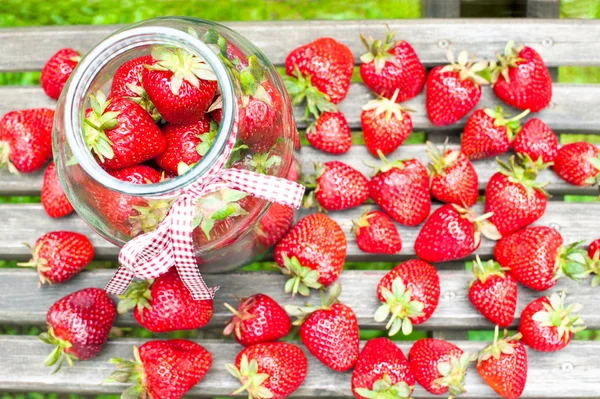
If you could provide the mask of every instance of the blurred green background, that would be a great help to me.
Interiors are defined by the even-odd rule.
[[[44,25],[101,24],[116,24],[131,23],[150,18],[170,15],[193,16],[216,21],[250,21],[316,19],[375,19],[420,18],[420,0],[353,0],[342,2],[338,0],[274,0],[270,1],[256,0],[216,1],[168,0],[66,0],[56,1],[34,0],[0,0],[0,27]],[[515,17],[515,8],[512,0],[462,0],[461,15],[472,17]],[[600,18],[600,0],[561,0],[561,18]],[[560,67],[558,81],[576,83],[600,83],[600,67]],[[0,85],[39,85],[39,73],[0,73]],[[81,398],[77,395],[66,395],[31,393],[20,394],[0,393],[0,399]],[[37,327],[0,326],[0,334],[22,334],[37,335],[42,331]],[[347,263],[346,269],[373,269],[388,270],[396,264],[379,263]],[[156,336],[142,328],[121,330],[121,335],[148,338]],[[579,140],[585,140],[600,143],[599,136],[570,135],[561,135],[562,143]],[[489,331],[470,331],[469,340],[490,340],[491,336]],[[0,202],[39,202],[39,197],[4,197]],[[163,337],[182,337],[197,338],[206,333],[194,331],[157,336]],[[248,266],[246,270],[267,270],[274,267],[270,262],[259,262]],[[598,339],[600,335],[595,331],[585,331],[577,335],[577,339]],[[569,196],[566,201],[597,201],[596,197]],[[365,339],[382,335],[382,331],[361,331],[361,337]],[[93,267],[115,267],[114,262],[94,262]],[[425,336],[425,332],[417,331],[407,338],[412,340]],[[0,261],[0,267],[16,267],[14,261]],[[415,134],[411,142],[422,142],[425,135]],[[113,399],[119,396],[105,396],[96,397]]]

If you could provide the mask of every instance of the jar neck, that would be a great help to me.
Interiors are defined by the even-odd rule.
[[[234,90],[232,80],[226,67],[215,53],[201,40],[181,30],[162,26],[144,26],[142,27],[127,28],[112,35],[93,48],[81,61],[71,76],[64,98],[64,124],[66,132],[66,139],[73,156],[89,176],[110,190],[133,196],[156,196],[172,194],[201,178],[208,172],[224,149],[234,126]],[[180,176],[154,184],[137,185],[119,180],[108,174],[98,163],[86,145],[83,133],[83,121],[86,101],[95,79],[107,65],[127,53],[141,47],[147,48],[156,45],[178,47],[202,57],[210,66],[216,75],[223,102],[222,116],[218,132],[210,149],[194,167]]]

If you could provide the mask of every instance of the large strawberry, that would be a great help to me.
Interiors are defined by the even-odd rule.
[[[56,347],[44,361],[47,366],[56,365],[55,372],[60,368],[65,359],[72,366],[74,360],[86,360],[95,356],[99,353],[106,342],[116,316],[116,309],[113,301],[104,290],[96,288],[87,288],[68,295],[55,302],[48,310],[46,320],[49,332],[40,334],[40,340]]]
[[[517,282],[511,273],[507,273],[508,269],[504,268],[493,260],[482,263],[478,255],[473,263],[473,270],[475,277],[471,282],[469,288],[469,300],[480,313],[493,323],[502,327],[507,327],[511,325],[514,319],[517,303],[517,295],[518,293]]]
[[[462,150],[470,159],[475,160],[501,155],[510,149],[515,134],[519,133],[521,129],[520,119],[529,113],[526,111],[518,115],[509,119],[505,119],[505,114],[501,106],[494,109],[481,109],[474,112],[468,119],[463,131],[462,140]]]
[[[463,386],[469,362],[469,355],[452,343],[443,340],[427,338],[416,341],[411,348],[409,352],[409,359],[416,381],[425,389],[429,392],[436,395],[441,395],[449,392],[452,398],[467,392]]]
[[[89,239],[83,235],[78,233],[65,231],[58,231],[48,233],[39,238],[32,249],[32,257],[29,262],[19,263],[18,266],[29,267],[33,267],[37,269],[40,285],[46,283],[61,283],[67,281],[81,271],[93,260],[94,254],[94,249]]]
[[[515,47],[514,41],[509,41],[506,46],[503,55],[498,55],[499,62],[491,64],[493,89],[496,95],[507,104],[523,110],[528,109],[532,112],[537,112],[548,106],[552,98],[552,81],[549,71],[540,55],[533,49],[527,46]]]
[[[234,314],[224,331],[225,336],[233,333],[237,341],[244,346],[249,346],[257,343],[275,341],[286,336],[290,332],[291,326],[291,322],[290,318],[282,307],[270,297],[264,294],[256,294],[246,298],[241,299],[237,309],[235,309],[226,303],[225,306]]]
[[[399,91],[400,90],[396,90],[390,99],[383,97],[369,101],[362,109],[361,118],[361,123],[366,147],[374,156],[378,156],[380,150],[384,155],[388,155],[400,146],[408,137],[412,131],[412,119],[409,113],[410,109],[403,107],[396,103]]]
[[[541,162],[546,163],[552,162],[556,158],[558,150],[558,140],[556,134],[542,121],[536,118],[532,118],[523,125],[521,130],[516,136],[513,142],[514,151],[522,156],[526,155],[535,162],[541,158]]]
[[[414,390],[415,380],[412,370],[408,361],[400,348],[387,338],[383,337],[369,340],[361,352],[352,375],[352,389],[355,397],[359,399],[381,398],[408,399]]]
[[[327,211],[337,211],[352,208],[363,204],[369,197],[369,182],[363,174],[345,163],[337,161],[332,161],[322,164],[315,164],[316,180],[316,188],[309,196],[305,202],[306,207],[314,206],[314,200],[318,201],[319,207]]]
[[[427,141],[427,153],[432,161],[428,166],[430,174],[430,185],[431,195],[438,200],[444,202],[466,207],[471,207],[476,203],[479,197],[479,193],[478,176],[474,167],[470,160],[462,151],[458,150],[446,149],[445,145],[441,152],[433,143]]]
[[[307,374],[308,362],[306,357],[301,349],[294,345],[282,342],[258,343],[245,348],[236,356],[235,364],[227,364],[226,367],[229,373],[239,380],[243,386],[233,393],[239,394],[247,390],[249,399],[284,399],[291,395],[303,382]]]
[[[347,152],[350,148],[352,144],[352,135],[346,118],[342,112],[323,112],[307,129],[306,133],[307,139],[312,146],[322,151],[334,154],[341,154]]]
[[[41,196],[41,202],[47,214],[53,218],[58,218],[66,216],[73,212],[74,209],[70,203],[58,179],[55,164],[51,161],[44,174]]]
[[[125,313],[134,307],[134,316],[140,325],[153,332],[163,332],[201,328],[208,323],[213,314],[213,300],[194,300],[191,294],[179,276],[177,270],[173,267],[168,272],[153,280],[147,280],[131,283],[127,292],[121,299],[118,306],[119,313]]]
[[[286,234],[293,224],[294,216],[294,209],[288,206],[276,203],[272,203],[267,211],[260,220],[258,229],[256,232],[260,243],[266,247],[271,247],[277,243]]]
[[[499,395],[507,399],[516,399],[521,396],[526,384],[528,367],[527,352],[524,345],[520,340],[522,335],[519,333],[511,337],[507,336],[507,331],[505,330],[504,338],[498,339],[499,326],[496,326],[494,342],[478,353],[476,369],[483,380]]]
[[[439,276],[435,268],[426,262],[419,260],[409,260],[398,265],[384,276],[379,283],[377,289],[378,298],[382,303],[375,313],[376,322],[383,322],[389,317],[386,327],[391,337],[401,331],[405,335],[411,334],[414,325],[422,324],[429,319],[437,307],[440,295],[440,285]]]
[[[43,90],[49,97],[56,100],[59,98],[65,84],[73,71],[81,59],[80,53],[71,48],[64,48],[57,51],[46,63],[41,71],[40,82]]]
[[[357,246],[363,251],[368,253],[387,254],[394,254],[399,252],[402,248],[402,243],[400,235],[395,225],[388,215],[381,211],[377,210],[369,212],[367,208],[358,221],[353,221],[353,228],[352,230],[356,237]]]
[[[600,179],[600,150],[595,145],[585,142],[578,142],[565,145],[559,149],[556,157],[554,161],[554,171],[563,179],[571,184],[579,186],[588,186],[596,184]]]
[[[432,263],[449,261],[464,258],[479,248],[482,234],[491,239],[500,239],[499,233],[487,220],[489,214],[477,217],[473,211],[458,206],[454,204],[446,204],[433,212],[420,231],[414,245],[416,255],[425,260]]]
[[[159,183],[162,179],[161,173],[149,166],[145,165],[136,165],[128,168],[116,170],[112,170],[108,172],[111,176],[123,181],[134,184],[152,184]]]
[[[299,293],[305,296],[309,295],[309,288],[318,288],[331,285],[340,275],[345,261],[347,249],[347,241],[344,232],[336,222],[324,214],[317,213],[306,216],[299,221],[275,247],[275,259],[283,273],[290,276],[285,286],[285,292],[294,294]]]
[[[519,327],[519,331],[523,336],[522,341],[535,350],[546,352],[553,352],[563,349],[572,339],[574,334],[585,329],[583,321],[578,314],[572,314],[582,309],[582,306],[578,304],[565,305],[565,291],[560,294],[554,293],[550,296],[538,298],[526,306],[521,315],[521,321]]]
[[[8,112],[0,121],[0,167],[6,165],[11,173],[31,173],[43,167],[52,157],[52,130],[54,115],[54,110],[43,108]]]
[[[134,384],[123,393],[122,397],[133,398],[149,398],[176,399],[180,398],[195,385],[202,380],[212,365],[212,354],[196,343],[182,339],[174,339],[165,341],[148,341],[139,348],[133,347],[134,360],[126,360],[118,358],[111,358],[111,363],[116,364],[117,369],[109,376],[108,381]]]
[[[370,196],[387,214],[400,224],[411,226],[416,226],[425,220],[431,211],[431,199],[429,191],[429,181],[427,170],[419,160],[413,159],[389,163],[381,153],[380,155],[384,163],[375,173],[370,182]]]
[[[258,63],[256,56],[250,56],[250,65],[247,69],[253,71],[255,78],[251,82],[256,81],[263,82],[259,84],[254,82],[254,85],[242,85],[245,95],[242,102],[243,106],[240,110],[241,119],[240,124],[239,138],[254,152],[259,153],[269,152],[276,143],[279,133],[277,130],[281,127],[281,115],[283,108],[281,96],[273,84],[266,79],[266,69],[262,64],[254,65]],[[241,71],[243,76],[246,71]],[[263,72],[256,72],[258,70]]]
[[[425,69],[411,45],[403,40],[395,41],[395,32],[387,28],[386,39],[380,40],[366,39],[361,33],[361,39],[368,51],[360,57],[361,62],[360,73],[364,83],[375,93],[387,98],[392,98],[398,90],[401,94],[394,99],[400,102],[408,100],[419,94],[423,89],[425,82]]]
[[[487,61],[481,61],[474,63],[473,59],[469,61],[467,52],[461,52],[455,62],[454,55],[449,51],[447,55],[450,65],[434,67],[429,73],[427,80],[426,93],[426,108],[430,121],[437,126],[443,126],[453,124],[469,113],[477,104],[481,97],[481,85],[489,83],[477,73],[487,69]]]

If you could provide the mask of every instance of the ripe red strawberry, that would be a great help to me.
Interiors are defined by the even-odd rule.
[[[52,161],[47,168],[44,174],[41,196],[41,202],[48,216],[55,218],[60,218],[69,215],[74,210],[67,197],[58,179],[54,163]]]
[[[50,109],[38,108],[10,112],[4,115],[0,121],[0,167],[6,165],[11,173],[31,173],[43,167],[52,157],[52,130],[54,115],[54,111]]]
[[[427,338],[428,339],[421,339],[415,342],[409,352],[409,359],[416,381],[425,389],[429,392],[436,395],[441,395],[449,392],[453,398],[466,392],[463,385],[469,362],[469,355],[452,343],[443,340]]]
[[[484,316],[493,323],[502,327],[508,327],[513,323],[517,302],[517,283],[512,274],[507,273],[508,269],[503,267],[493,260],[482,263],[478,255],[473,263],[473,270],[475,277],[470,283],[469,292],[469,299],[475,308]]]
[[[277,243],[286,234],[293,224],[294,214],[294,210],[288,206],[276,203],[272,203],[267,211],[260,221],[259,229],[257,231],[258,241],[266,247],[271,247]]]
[[[384,155],[388,155],[400,146],[408,137],[412,131],[412,119],[409,113],[410,109],[403,107],[396,103],[399,91],[398,89],[390,99],[383,97],[370,101],[362,108],[361,119],[361,123],[366,147],[374,156],[378,156],[380,150]]]
[[[516,136],[513,142],[513,147],[516,153],[520,155],[527,155],[534,161],[541,159],[543,163],[553,162],[557,155],[558,149],[558,139],[554,132],[543,122],[536,118],[532,118],[525,123],[520,131]]]
[[[527,46],[515,47],[514,41],[509,41],[505,48],[503,56],[498,55],[499,63],[491,64],[493,89],[495,93],[501,100],[514,107],[524,110],[528,109],[532,112],[537,112],[547,107],[552,98],[552,82],[550,74],[541,56],[533,49]]]
[[[361,39],[368,51],[360,57],[361,62],[360,73],[365,85],[377,94],[390,99],[398,89],[401,94],[396,99],[399,103],[408,100],[419,94],[423,89],[425,82],[425,69],[411,45],[403,40],[395,41],[395,32],[387,28],[386,40],[367,40],[361,33]]]
[[[584,323],[578,314],[572,314],[581,310],[583,306],[578,304],[565,305],[565,291],[560,294],[554,293],[550,296],[538,298],[525,307],[521,315],[521,322],[519,326],[519,331],[523,336],[522,341],[535,350],[546,352],[553,352],[563,349],[572,339],[574,334],[585,329]]]
[[[46,283],[61,283],[67,281],[81,271],[93,260],[94,254],[94,249],[89,239],[83,235],[78,233],[65,231],[58,231],[48,233],[39,238],[32,249],[32,257],[29,262],[19,263],[19,266],[37,268],[40,285]]]
[[[310,125],[306,132],[307,139],[312,146],[322,151],[334,154],[340,154],[345,153],[350,149],[352,142],[352,135],[347,120],[342,112],[323,112],[314,123]]]
[[[492,213],[489,221],[495,225],[501,236],[510,234],[531,224],[541,218],[545,212],[549,195],[544,188],[549,182],[543,183],[536,182],[537,170],[531,167],[516,165],[514,156],[511,156],[509,166],[498,159],[501,169],[491,177],[485,192],[485,213]]]
[[[596,287],[596,286],[600,285],[600,238],[591,243],[588,247],[589,267],[590,272],[595,275],[593,278],[591,283],[592,287]]]
[[[49,332],[40,334],[40,340],[56,347],[45,360],[45,365],[50,366],[56,365],[55,372],[59,370],[64,359],[72,366],[74,360],[86,360],[95,356],[99,353],[106,342],[116,316],[115,306],[113,301],[104,290],[96,288],[86,288],[63,297],[52,305],[48,311],[46,320]]]
[[[508,399],[516,399],[521,396],[526,384],[528,367],[527,354],[524,344],[520,340],[522,335],[520,333],[508,338],[506,329],[504,338],[498,340],[498,326],[496,326],[494,342],[479,353],[476,367],[478,372],[481,377],[498,395]]]
[[[351,208],[362,205],[369,197],[369,181],[363,174],[345,163],[337,161],[332,161],[322,164],[315,164],[316,180],[316,188],[309,196],[305,203],[305,207],[310,207],[314,205],[314,199],[318,201],[319,207],[327,211],[337,211]]]
[[[159,183],[162,179],[161,173],[149,166],[145,165],[138,165],[130,167],[124,169],[107,171],[110,175],[120,180],[125,181],[132,184],[152,184]]]
[[[398,223],[410,226],[416,226],[426,219],[431,209],[431,199],[429,191],[429,179],[426,169],[418,159],[412,159],[404,161],[396,161],[390,164],[381,153],[381,157],[384,163],[375,173],[370,182],[370,196],[388,215]]]
[[[414,390],[415,379],[409,363],[402,351],[388,338],[382,337],[372,339],[368,341],[361,352],[352,375],[352,389],[355,397],[361,399],[385,397],[401,399],[408,399]]]
[[[182,49],[157,46],[152,49],[151,53],[154,63],[145,67],[142,73],[142,85],[148,96],[162,117],[169,123],[184,124],[190,124],[196,122],[202,118],[212,102],[217,88],[216,76],[208,64],[202,59]]]
[[[354,226],[352,230],[356,237],[356,243],[361,250],[368,253],[387,254],[394,254],[399,252],[402,248],[402,243],[400,235],[392,220],[384,212],[376,210],[369,212],[367,208],[358,221],[353,221]]]
[[[428,166],[431,177],[430,188],[432,196],[440,201],[466,207],[471,207],[478,201],[479,193],[478,176],[472,163],[462,151],[458,150],[446,149],[445,145],[441,152],[433,143],[427,141],[427,152],[432,161]]]
[[[500,239],[499,232],[486,220],[491,215],[487,214],[477,217],[473,211],[458,206],[454,204],[446,204],[433,212],[422,228],[417,237],[414,247],[417,257],[432,263],[449,261],[464,258],[479,248],[482,234],[491,239]]]
[[[41,71],[40,82],[43,90],[49,97],[56,100],[59,98],[64,86],[70,75],[81,59],[80,53],[73,49],[69,48],[64,48],[57,51],[46,63]]]
[[[285,292],[294,294],[299,293],[306,297],[309,293],[309,288],[319,289],[323,286],[330,286],[340,275],[345,261],[347,249],[347,241],[344,232],[336,222],[324,214],[317,213],[303,217],[275,247],[275,259],[283,273],[290,276],[285,286]]]
[[[196,343],[182,339],[174,339],[165,341],[148,341],[139,348],[133,347],[134,360],[127,360],[116,358],[111,359],[110,362],[117,365],[117,370],[112,373],[108,380],[123,383],[129,382],[134,384],[123,393],[123,397],[159,398],[164,399],[179,399],[188,391],[202,380],[212,365],[212,355],[201,346]]]
[[[119,314],[125,313],[134,307],[134,316],[140,325],[155,333],[181,330],[196,329],[205,326],[210,320],[213,314],[213,300],[194,300],[191,294],[184,284],[175,268],[171,268],[168,272],[153,280],[147,280],[131,283],[127,292],[118,305]]]
[[[231,394],[237,395],[247,390],[249,399],[284,399],[291,395],[303,382],[306,377],[308,365],[308,361],[302,350],[296,346],[285,342],[270,342],[256,344],[245,348],[237,355],[235,364],[226,364],[227,371],[240,381],[243,386]]]
[[[581,280],[587,277],[589,273],[585,251],[577,248],[578,242],[567,247],[563,246],[563,238],[557,230],[544,226],[535,226],[523,229],[504,237],[498,241],[494,253],[495,258],[503,267],[507,268],[517,281],[531,289],[541,291],[549,289],[555,285],[559,277],[564,275],[575,280]]]
[[[597,239],[590,244],[588,248],[588,256],[592,259],[594,259],[600,257],[600,239]]]
[[[374,317],[377,322],[383,322],[391,315],[386,327],[389,331],[389,335],[393,336],[401,330],[404,335],[411,334],[414,325],[422,324],[429,319],[437,307],[440,295],[440,283],[437,271],[432,265],[420,260],[409,260],[398,265],[384,276],[379,283],[377,289],[377,295],[382,304],[375,313]]]
[[[481,85],[489,83],[477,74],[487,68],[487,61],[480,61],[474,64],[474,59],[469,60],[467,51],[459,53],[456,63],[453,54],[449,51],[447,55],[450,64],[443,67],[439,66],[432,69],[427,78],[426,97],[426,108],[430,121],[437,126],[443,126],[453,124],[469,113],[479,102],[481,95]]]
[[[481,109],[474,112],[468,119],[463,132],[462,139],[462,152],[472,160],[476,160],[500,155],[509,150],[515,134],[519,133],[521,129],[520,119],[530,112],[526,111],[516,116],[509,119],[504,118],[506,115],[501,107],[497,107],[496,110],[488,109]]]
[[[342,372],[350,370],[358,360],[359,354],[359,331],[357,317],[352,309],[337,300],[341,292],[341,287],[338,283],[332,287],[328,297],[321,295],[321,306],[300,308],[296,306],[290,306],[286,307],[289,313],[300,318],[293,323],[300,326],[300,338],[309,351],[320,361],[333,370]]]
[[[600,179],[600,150],[595,145],[585,142],[578,142],[569,144],[560,148],[554,161],[554,171],[563,179],[571,184],[579,186],[588,186],[596,184]]]
[[[83,130],[86,143],[89,149],[93,151],[103,167],[107,169],[121,169],[136,165],[153,158],[164,152],[166,148],[166,139],[150,115],[140,106],[136,103],[123,97],[107,101],[104,94],[100,91],[95,95],[90,96],[91,109],[87,109],[85,122]]]
[[[265,67],[261,65],[256,66],[256,57],[252,56],[250,58],[251,65],[242,72],[242,74],[247,73],[256,77],[251,82],[265,80],[260,84],[255,84],[243,85],[243,89],[245,94],[244,103],[248,103],[240,110],[241,118],[239,134],[241,140],[249,147],[252,152],[259,153],[269,152],[276,143],[278,135],[277,129],[280,127],[280,115],[282,111],[282,100],[280,94],[270,82],[266,80],[265,73]],[[256,73],[257,68],[264,72]]]
[[[232,308],[229,304],[225,303],[225,305],[234,315],[232,319],[224,330],[224,335],[229,335],[233,333],[238,343],[244,346],[249,346],[258,343],[274,341],[284,337],[290,332],[291,326],[291,322],[290,318],[282,307],[274,300],[270,297],[264,294],[255,294],[248,298],[241,299],[237,309]]]

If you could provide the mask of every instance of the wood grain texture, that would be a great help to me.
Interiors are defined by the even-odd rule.
[[[421,0],[421,16],[424,18],[460,18],[460,6],[461,8],[460,0]]]
[[[560,0],[526,0],[526,14],[528,18],[544,18],[548,19],[553,18],[560,18]]]

